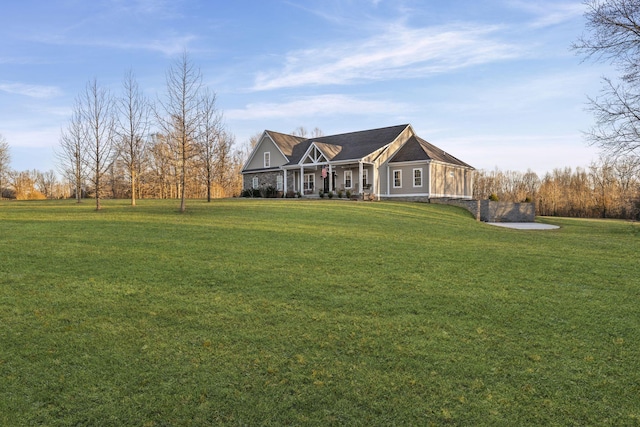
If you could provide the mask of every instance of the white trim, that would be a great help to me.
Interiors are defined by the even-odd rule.
[[[265,151],[263,154],[263,167],[266,169],[271,167],[270,164],[270,151]]]
[[[413,168],[413,187],[416,188],[423,187],[424,183],[423,170],[423,168]],[[420,184],[416,185],[416,171],[419,171],[420,173]]]
[[[276,177],[276,191],[283,191],[283,176],[278,174]]]
[[[343,177],[343,181],[345,189],[352,189],[353,187],[353,175],[352,170],[348,169],[349,170],[344,170]],[[347,186],[347,173],[349,176],[349,186]]]
[[[304,174],[303,185],[303,191],[312,191],[312,192],[316,190],[315,181],[315,173],[306,173]],[[312,184],[313,188],[304,188],[309,184],[307,183]],[[307,180],[306,178],[310,176],[311,178],[312,176],[312,180],[308,181]]]
[[[392,175],[393,187],[394,189],[401,188],[402,188],[402,169],[393,169],[392,171]],[[400,173],[399,174],[399,185],[396,185],[396,172]]]
[[[259,178],[256,176],[255,175],[252,179],[252,189],[256,189],[259,188]]]
[[[314,144],[316,143],[312,143],[300,159],[297,165],[309,166],[318,165],[322,165],[330,163],[323,151]],[[314,148],[320,154],[313,157],[310,156]],[[305,163],[304,161],[308,157],[313,161],[310,163]],[[325,160],[321,160],[321,156],[323,159]]]
[[[405,193],[401,194],[389,194],[383,197],[448,197],[446,196],[434,196],[433,194],[427,193]]]

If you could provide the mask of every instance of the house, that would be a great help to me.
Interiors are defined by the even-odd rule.
[[[425,200],[431,198],[454,198],[471,199],[474,168],[417,136],[410,124],[320,137],[306,138],[269,131],[263,133],[242,169],[244,189],[274,187],[278,194],[295,193],[315,197],[321,192],[349,192],[360,197],[381,200],[389,199],[400,200]]]

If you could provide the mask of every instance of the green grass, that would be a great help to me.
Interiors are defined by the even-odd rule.
[[[72,202],[0,202],[0,425],[184,426],[189,425],[640,425],[640,228],[637,223],[543,218],[563,228],[552,231],[509,230],[475,222],[468,213],[452,207],[426,204],[280,200],[189,201],[187,214],[177,214],[177,201],[141,201],[134,209],[124,201],[106,201],[104,211],[96,212],[89,200],[78,207]]]

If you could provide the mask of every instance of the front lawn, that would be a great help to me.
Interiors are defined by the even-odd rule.
[[[188,201],[186,215],[177,213],[178,202],[141,200],[134,209],[124,201],[106,201],[104,211],[94,212],[92,202],[0,202],[0,425],[105,425],[174,426],[197,425],[636,425],[640,423],[640,226],[626,222],[542,218],[563,228],[551,231],[524,231],[498,228],[474,221],[467,212],[447,206],[412,203],[284,200]]]

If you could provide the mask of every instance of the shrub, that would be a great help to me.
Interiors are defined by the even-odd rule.
[[[342,198],[343,197],[343,193],[342,190],[338,190],[337,193],[338,198]]]
[[[270,185],[261,189],[262,197],[269,198],[275,198],[277,194],[276,188],[275,187]]]
[[[288,198],[293,198],[297,196],[297,195],[293,190],[289,190],[288,192],[287,190],[285,197]]]
[[[253,198],[257,198],[261,197],[261,194],[259,189],[243,189],[241,193],[241,197]]]
[[[334,194],[332,194],[334,193],[330,191],[328,194],[329,199],[332,199]]]
[[[324,198],[325,194],[321,189],[319,192],[319,196],[320,198]]]
[[[346,197],[350,199],[351,198],[352,194],[350,190],[346,190]]]
[[[499,197],[494,193],[493,193],[489,196],[489,200],[492,201],[499,201]]]

